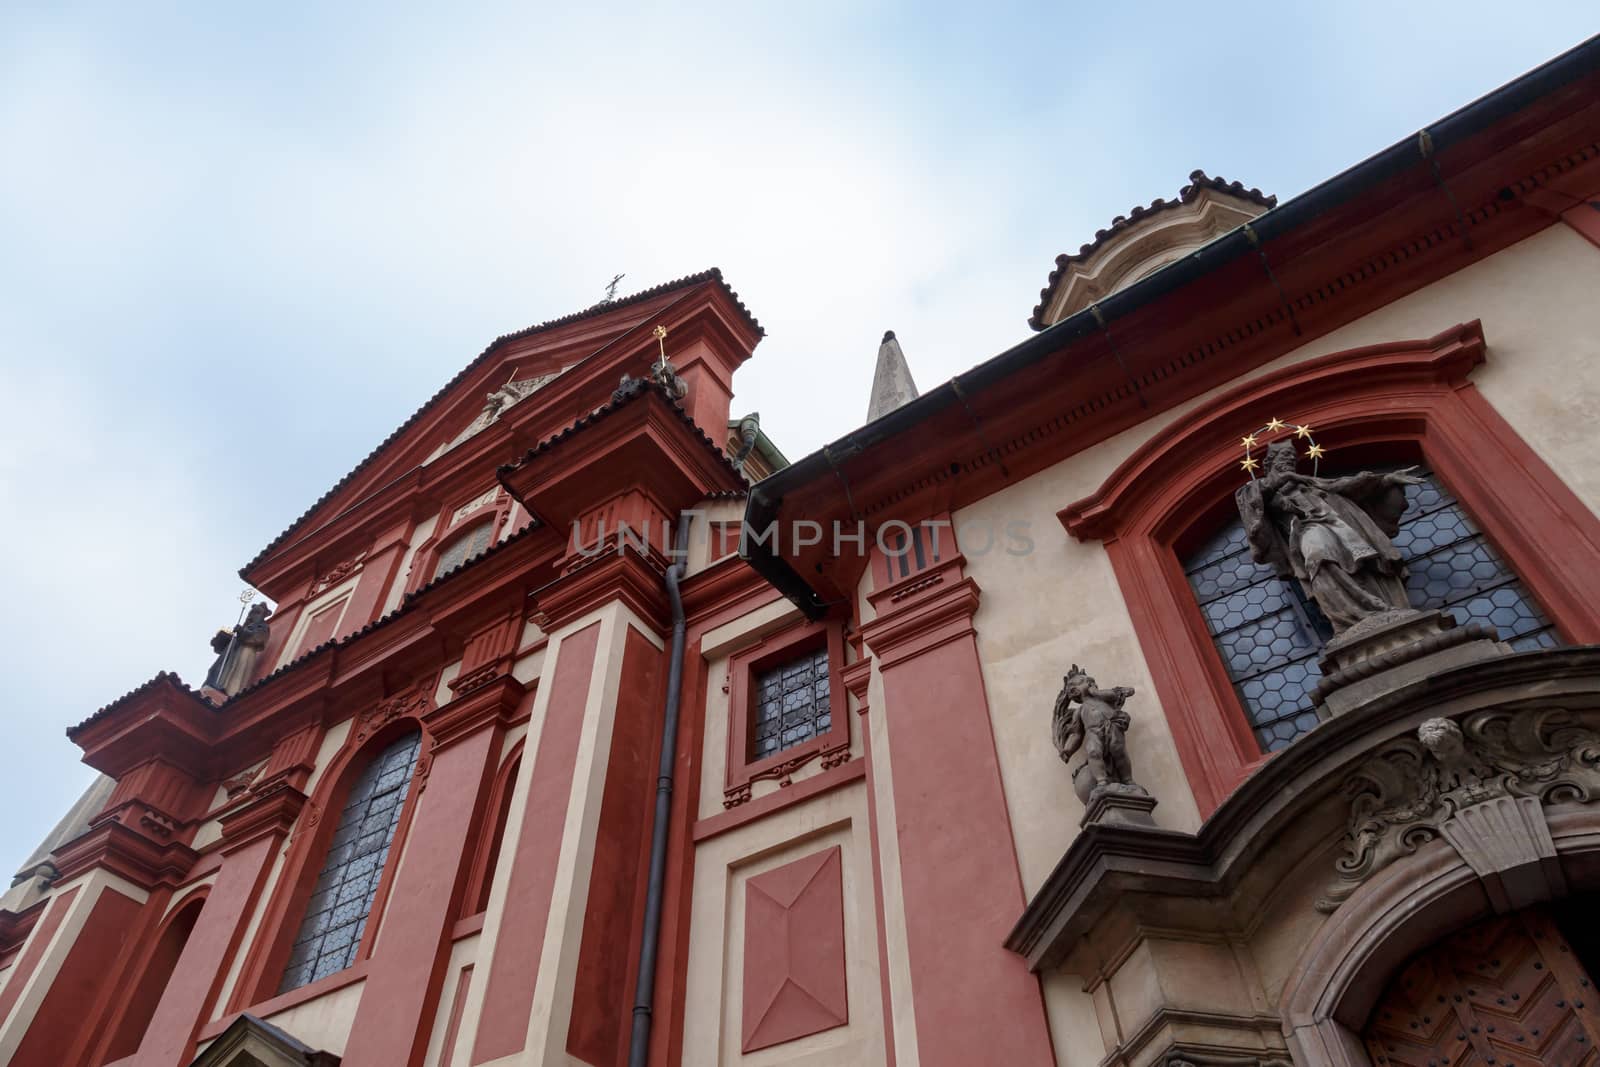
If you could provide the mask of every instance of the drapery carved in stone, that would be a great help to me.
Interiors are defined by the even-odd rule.
[[[1350,814],[1341,855],[1335,865],[1338,877],[1317,907],[1332,912],[1372,875],[1442,834],[1444,824],[1469,807],[1505,797],[1528,797],[1544,803],[1590,802],[1600,795],[1600,720],[1593,712],[1573,713],[1563,709],[1519,710],[1492,709],[1469,714],[1460,723],[1444,718],[1429,719],[1418,728],[1416,739],[1402,739],[1385,747],[1345,781],[1344,792],[1350,799]]]

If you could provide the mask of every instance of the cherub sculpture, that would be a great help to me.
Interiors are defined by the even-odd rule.
[[[1074,664],[1064,680],[1053,709],[1052,732],[1054,743],[1063,762],[1067,763],[1082,747],[1087,760],[1073,772],[1074,789],[1086,806],[1095,794],[1103,792],[1147,794],[1134,780],[1124,738],[1131,719],[1122,707],[1126,699],[1135,694],[1132,688],[1122,687],[1100,690],[1091,676]]]

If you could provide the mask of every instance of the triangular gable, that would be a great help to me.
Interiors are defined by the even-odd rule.
[[[397,477],[446,453],[446,445],[466,440],[474,423],[483,420],[482,428],[494,420],[484,418],[489,396],[513,382],[547,388],[560,382],[570,370],[701,286],[714,286],[725,294],[749,328],[761,336],[762,328],[722,278],[720,271],[714,268],[497,338],[238,572],[250,582],[264,563],[275,556],[302,532],[313,529]],[[518,400],[524,400],[535,391],[530,386]]]

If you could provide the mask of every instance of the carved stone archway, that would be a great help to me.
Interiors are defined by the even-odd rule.
[[[1412,955],[1477,922],[1515,909],[1496,893],[1495,880],[1547,887],[1544,899],[1600,890],[1600,807],[1573,803],[1545,809],[1559,877],[1552,880],[1549,859],[1530,855],[1511,857],[1487,878],[1445,839],[1435,840],[1373,878],[1340,907],[1309,943],[1280,1004],[1284,1032],[1296,1064],[1336,1067],[1373,1067],[1360,1035],[1376,1001],[1395,972]],[[1516,901],[1518,907],[1535,901],[1525,897]]]

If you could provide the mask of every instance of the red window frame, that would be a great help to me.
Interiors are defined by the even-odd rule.
[[[1600,522],[1466,379],[1486,357],[1481,325],[1472,321],[1428,339],[1368,346],[1309,360],[1239,385],[1175,420],[1119,466],[1097,492],[1057,513],[1073,537],[1104,542],[1202,816],[1209,813],[1267,757],[1262,755],[1182,569],[1179,552],[1198,535],[1197,523],[1214,523],[1238,487],[1239,436],[1275,417],[1310,424],[1330,454],[1390,447],[1421,455],[1477,522],[1563,634],[1576,643],[1600,642]]]
[[[263,1016],[315,998],[364,977],[381,925],[415,812],[431,766],[430,752],[434,739],[417,714],[422,706],[430,709],[433,681],[417,687],[418,698],[410,709],[369,731],[364,725],[365,713],[358,713],[351,722],[350,731],[340,751],[332,759],[292,835],[282,874],[275,886],[255,942],[250,945],[239,980],[229,1001],[228,1011],[252,1010]],[[355,962],[345,970],[284,992],[277,991],[309,899],[333,837],[344,800],[363,768],[395,738],[410,730],[420,731],[419,755],[368,916]]]
[[[466,535],[486,521],[492,522],[489,548],[498,543],[516,502],[502,489],[491,503],[474,509],[450,524],[448,518],[473,498],[462,499],[440,511],[439,524],[447,524],[421,543],[415,552],[406,586],[408,594],[433,581],[440,557],[458,537]]]
[[[729,665],[728,738],[724,806],[730,808],[751,800],[754,781],[775,780],[786,786],[794,771],[819,758],[826,769],[848,759],[850,740],[845,688],[838,674],[845,664],[842,623],[821,621],[785,629],[731,655]],[[814,737],[762,759],[749,758],[752,721],[754,680],[761,672],[823,647],[828,651],[830,728]]]

